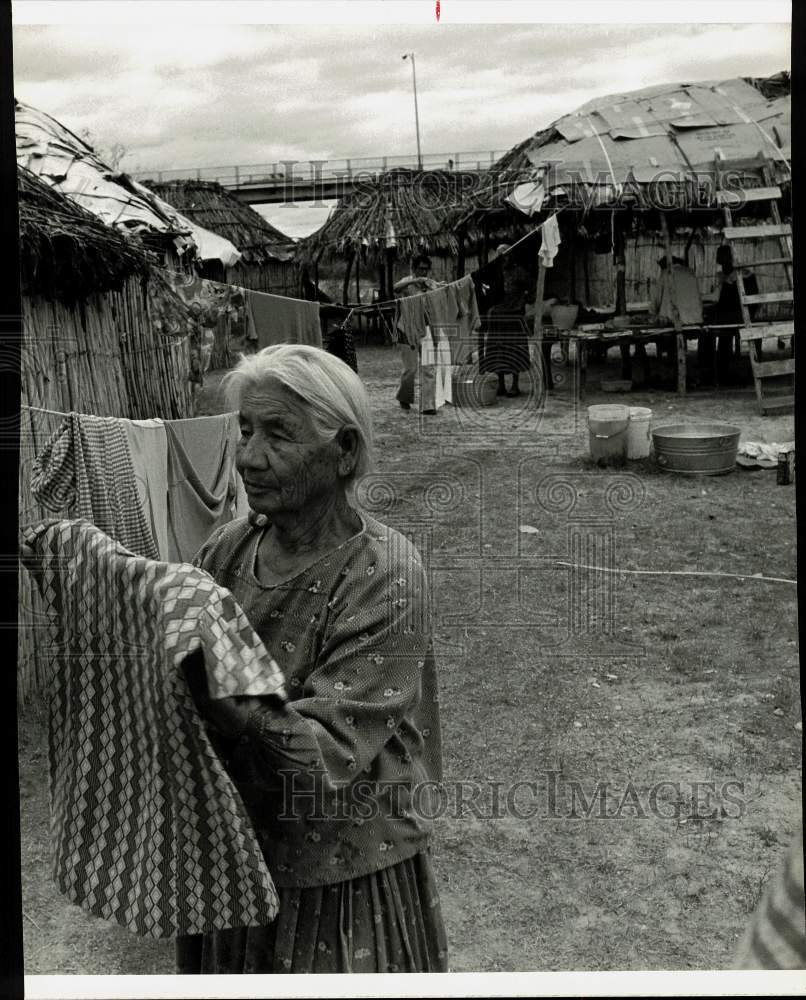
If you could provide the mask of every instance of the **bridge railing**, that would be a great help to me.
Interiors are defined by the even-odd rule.
[[[160,183],[179,180],[215,181],[225,187],[241,187],[253,185],[282,185],[290,174],[298,181],[314,180],[318,182],[341,179],[349,179],[357,175],[372,175],[396,168],[418,168],[418,157],[410,155],[361,158],[346,158],[296,161],[292,159],[253,165],[141,170],[132,171],[131,175],[138,180],[154,180]],[[487,171],[506,151],[493,150],[480,152],[432,153],[422,155],[422,169]]]

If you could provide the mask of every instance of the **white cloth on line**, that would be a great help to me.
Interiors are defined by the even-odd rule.
[[[553,267],[554,258],[558,251],[561,240],[556,214],[555,214],[546,219],[541,228],[542,243],[539,252],[540,259],[544,267]]]
[[[421,362],[423,373],[423,391],[425,392],[426,381],[433,382],[433,388],[434,394],[433,405],[428,405],[431,401],[426,401],[424,409],[439,409],[447,402],[452,404],[452,368],[450,346],[448,338],[440,328],[437,332],[437,339],[435,344],[430,326],[426,326],[426,333],[421,343]]]

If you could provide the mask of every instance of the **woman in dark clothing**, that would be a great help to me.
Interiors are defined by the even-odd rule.
[[[525,270],[515,261],[502,256],[498,256],[491,267],[478,272],[477,293],[480,314],[484,317],[482,328],[482,348],[480,352],[480,372],[493,372],[499,377],[498,395],[520,396],[519,376],[530,369],[530,351],[524,314],[528,285],[528,277]],[[506,374],[511,374],[511,387],[507,389],[505,379]],[[504,246],[497,249],[499,255],[509,248]],[[479,281],[482,286],[479,300]]]
[[[224,383],[230,405],[240,413],[241,435],[236,459],[253,514],[225,525],[203,547],[196,562],[230,590],[285,674],[291,700],[283,707],[258,698],[208,699],[200,670],[193,685],[199,708],[217,733],[221,751],[252,820],[280,898],[279,916],[271,926],[241,927],[177,941],[179,972],[230,973],[393,972],[446,971],[447,946],[429,854],[436,785],[441,777],[441,748],[433,645],[427,609],[426,574],[417,551],[403,535],[354,509],[349,498],[351,484],[368,469],[372,424],[366,391],[353,371],[323,350],[299,345],[275,345],[241,361]]]

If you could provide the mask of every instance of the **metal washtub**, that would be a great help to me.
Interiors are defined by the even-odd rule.
[[[717,423],[666,424],[651,431],[657,464],[663,469],[685,475],[719,475],[734,471],[741,429],[732,425]]]

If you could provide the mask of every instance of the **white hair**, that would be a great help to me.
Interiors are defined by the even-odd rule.
[[[267,379],[273,379],[301,398],[306,405],[316,432],[322,443],[332,441],[347,424],[355,430],[358,440],[355,466],[347,481],[356,480],[369,471],[371,464],[373,430],[369,400],[364,386],[357,374],[344,362],[324,350],[306,345],[278,344],[267,347],[253,355],[242,356],[237,366],[224,377],[221,384],[228,405],[235,410],[239,409],[244,392],[260,385]]]

